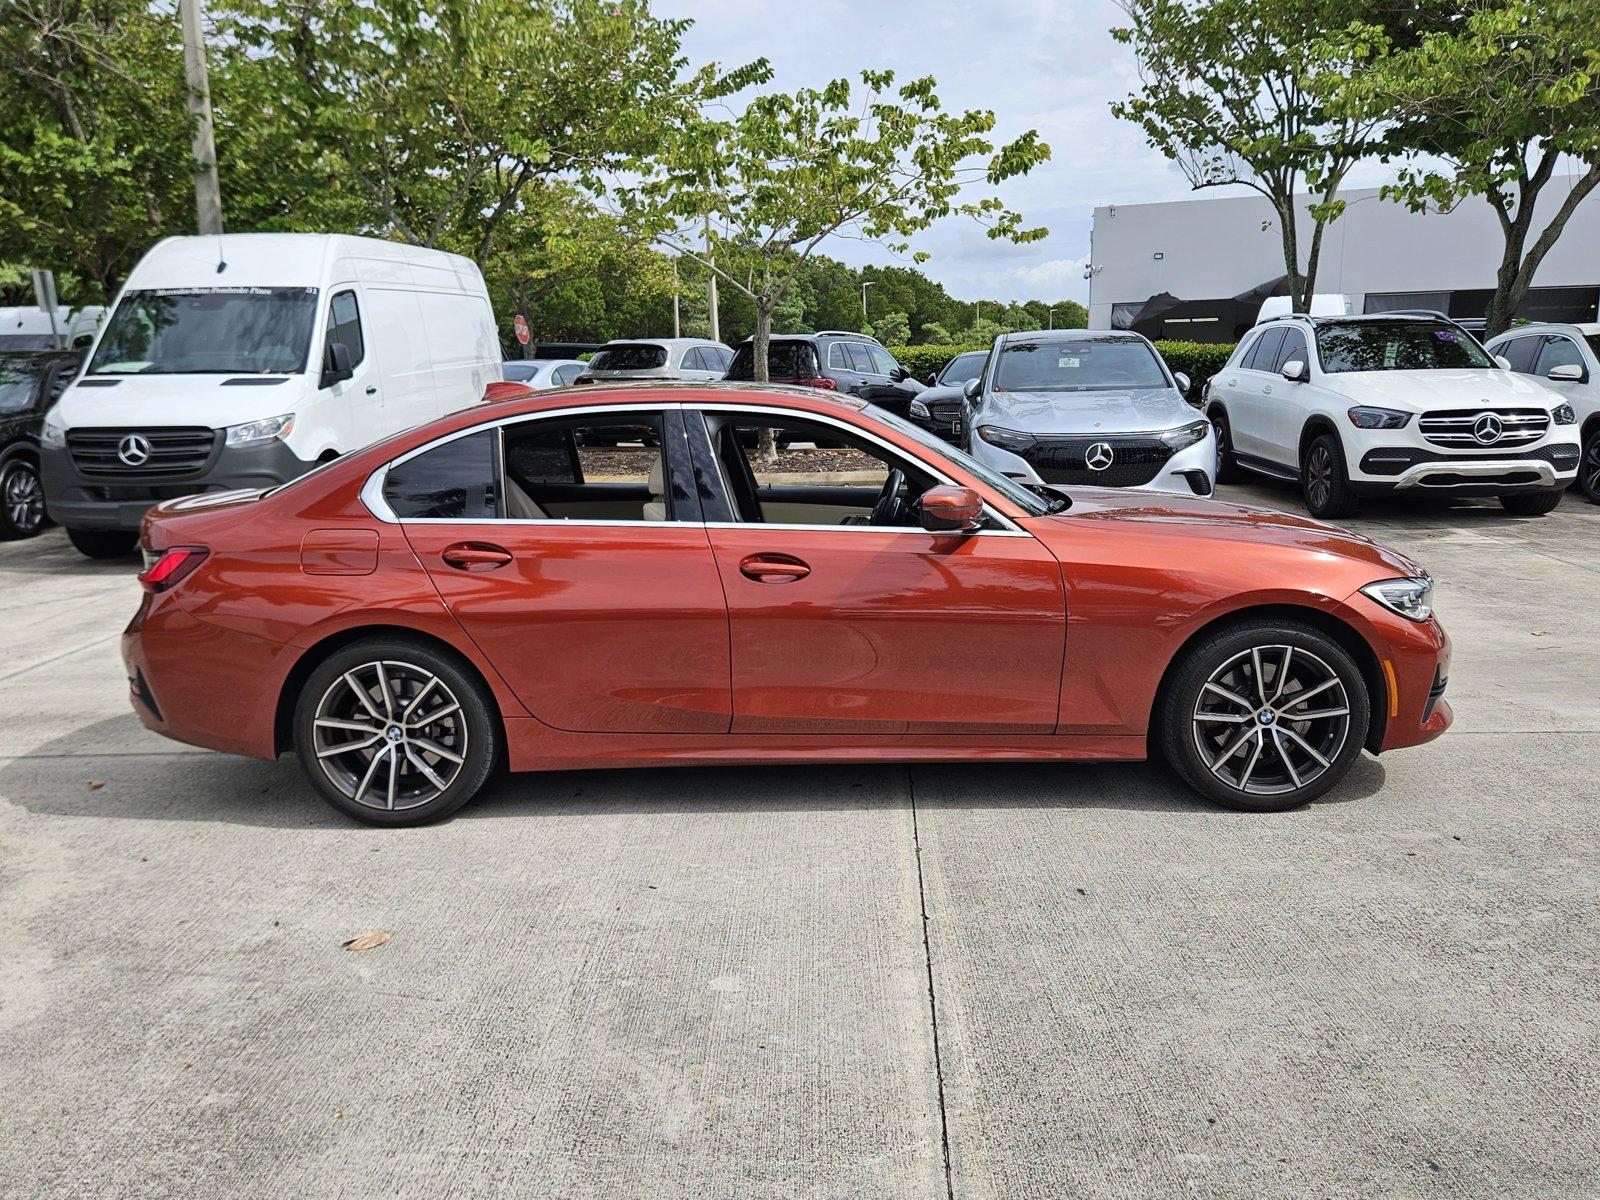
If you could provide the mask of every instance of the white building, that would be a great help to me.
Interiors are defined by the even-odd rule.
[[[1246,196],[1098,207],[1093,215],[1089,328],[1135,328],[1149,336],[1208,342],[1230,342],[1254,322],[1261,298],[1285,273],[1278,221],[1266,199],[1253,193]],[[1438,310],[1458,319],[1484,316],[1503,246],[1500,227],[1486,199],[1470,197],[1449,213],[1417,214],[1369,189],[1347,191],[1344,215],[1326,228],[1315,291],[1345,295],[1354,313],[1420,308]],[[1582,202],[1538,272],[1533,290],[1518,315],[1537,320],[1594,321],[1600,296],[1600,198],[1596,194]],[[1544,189],[1533,230],[1542,229],[1570,186],[1570,179],[1556,178]],[[1302,259],[1309,242],[1310,222],[1302,213]]]

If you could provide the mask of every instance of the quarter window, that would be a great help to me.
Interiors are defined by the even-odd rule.
[[[337,294],[331,299],[327,329],[327,341],[343,343],[349,352],[352,368],[364,359],[364,344],[357,300],[353,292],[345,291]]]
[[[499,516],[496,481],[495,446],[496,430],[485,430],[445,443],[390,467],[384,482],[384,498],[395,515],[404,520],[450,519],[465,520],[490,520]]]

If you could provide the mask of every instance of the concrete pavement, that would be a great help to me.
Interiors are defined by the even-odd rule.
[[[1372,506],[1355,525],[1418,556],[1439,578],[1437,605],[1458,646],[1450,690],[1459,726],[1433,746],[1364,762],[1328,800],[1292,815],[1254,818],[1204,807],[1155,767],[1049,766],[685,770],[513,777],[442,827],[385,833],[350,825],[309,794],[292,759],[265,765],[188,749],[144,733],[126,707],[115,637],[138,600],[130,564],[88,564],[57,533],[0,548],[0,699],[0,1124],[0,1196],[1119,1197],[1585,1197],[1600,1193],[1600,925],[1596,604],[1600,597],[1600,511],[1571,496],[1552,518],[1508,518],[1495,506]],[[374,928],[394,935],[381,949],[348,954],[340,943]],[[1226,493],[1292,508],[1293,492],[1268,486]]]

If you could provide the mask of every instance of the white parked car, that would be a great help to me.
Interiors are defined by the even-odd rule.
[[[1217,431],[1223,481],[1242,469],[1300,482],[1309,512],[1321,518],[1353,515],[1362,496],[1426,493],[1497,497],[1508,512],[1536,516],[1553,510],[1578,470],[1579,446],[1574,408],[1542,385],[1500,367],[1470,333],[1446,319],[1408,316],[1314,317],[1298,315],[1262,324],[1249,332],[1208,386],[1204,407]]]
[[[629,379],[669,379],[703,381],[721,381],[733,359],[733,351],[721,343],[703,339],[613,339],[595,353],[588,364],[589,369],[578,382],[607,382]]]
[[[501,379],[501,352],[487,290],[476,264],[458,255],[377,239],[341,235],[266,233],[168,238],[154,246],[133,269],[95,341],[85,368],[45,418],[40,440],[47,509],[81,552],[96,558],[131,552],[144,513],[155,503],[192,493],[271,488],[343,453],[480,401],[487,383]]]
[[[1577,482],[1590,501],[1600,505],[1600,323],[1534,325],[1510,330],[1489,341],[1489,351],[1507,360],[1512,371],[1537,378],[1545,386],[1564,398],[1573,407],[1579,422],[1582,456]]]
[[[1145,488],[1206,496],[1213,492],[1217,452],[1210,423],[1185,400],[1189,379],[1171,372],[1148,339],[1131,332],[1071,330],[1009,333],[998,337],[980,374],[963,385],[964,402],[956,433],[963,448],[988,467],[1027,483]]]
[[[578,359],[521,359],[505,361],[502,365],[505,381],[521,383],[535,390],[546,390],[569,386],[588,370],[588,364]]]

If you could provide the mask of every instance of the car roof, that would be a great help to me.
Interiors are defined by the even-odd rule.
[[[1001,335],[999,340],[1004,344],[1014,340],[1063,342],[1084,341],[1120,341],[1148,343],[1148,339],[1136,332],[1125,330],[1104,330],[1071,329],[1067,330],[1044,330],[1007,332]]]
[[[823,338],[855,340],[881,346],[879,340],[869,335],[851,331],[825,330],[821,331],[794,333],[773,333],[769,335],[769,341],[812,341]],[[739,343],[740,347],[753,343],[753,337],[748,337]]]
[[[1447,316],[1412,313],[1385,313],[1330,315],[1311,315],[1303,313],[1290,313],[1266,318],[1252,328],[1258,328],[1276,323],[1294,320],[1304,321],[1316,326],[1337,324],[1443,322],[1456,325],[1456,320]]]
[[[649,345],[670,348],[679,347],[708,346],[726,348],[723,343],[708,339],[690,338],[665,338],[642,337],[638,338],[617,338],[609,340],[602,348],[621,345]]]
[[[1556,332],[1570,333],[1588,337],[1600,335],[1600,322],[1530,322],[1524,325],[1513,327],[1503,331],[1490,340],[1494,341],[1512,336]]]

